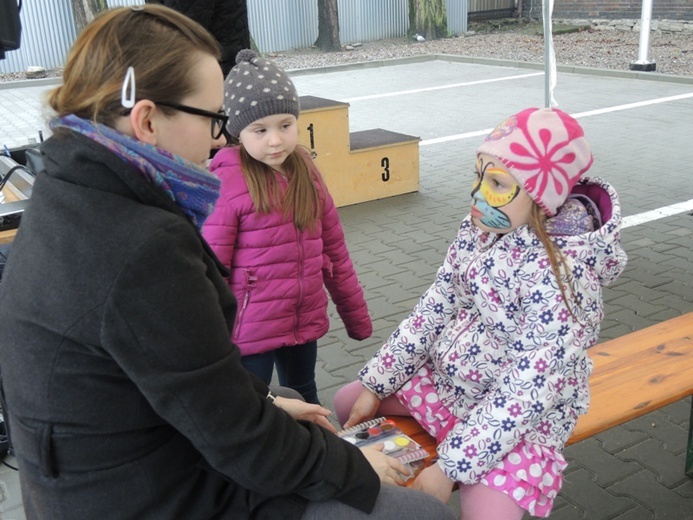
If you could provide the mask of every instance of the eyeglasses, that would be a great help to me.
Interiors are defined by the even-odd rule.
[[[156,104],[174,109],[183,112],[195,115],[203,116],[211,119],[211,134],[213,139],[216,140],[225,134],[225,128],[229,118],[221,109],[219,112],[213,112],[179,104],[155,101]]]

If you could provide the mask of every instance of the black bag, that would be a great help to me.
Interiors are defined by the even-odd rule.
[[[10,51],[19,49],[21,41],[21,26],[19,13],[22,5],[22,0],[0,0],[0,59],[4,59],[6,51]]]

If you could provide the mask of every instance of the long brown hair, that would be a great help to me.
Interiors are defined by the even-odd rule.
[[[547,253],[551,268],[557,280],[561,294],[565,303],[566,307],[573,318],[577,320],[573,310],[574,306],[578,308],[580,302],[576,301],[572,277],[567,265],[566,259],[562,252],[556,245],[547,231],[546,232],[545,224],[547,217],[543,210],[536,203],[532,203],[529,225],[533,230],[544,247]]]
[[[251,157],[241,143],[240,148],[241,165],[244,177],[248,186],[251,197],[256,209],[260,213],[271,213],[274,209],[283,211],[285,220],[291,219],[296,227],[301,231],[314,228],[322,213],[323,206],[317,184],[323,184],[319,173],[313,171],[308,163],[307,152],[297,147],[286,159],[283,165],[287,175],[288,185],[286,192],[283,196],[274,171],[271,167]]]
[[[116,8],[103,12],[80,33],[69,53],[63,75],[63,84],[49,93],[48,104],[61,116],[72,114],[111,126],[123,112],[121,101],[121,91],[128,67],[134,67],[136,82],[136,100],[149,99],[157,101],[178,102],[195,90],[194,66],[201,52],[219,59],[220,51],[218,43],[203,27],[181,14],[165,6],[149,4],[144,6]]]

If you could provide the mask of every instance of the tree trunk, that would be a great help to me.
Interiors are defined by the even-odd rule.
[[[94,19],[95,15],[104,10],[108,9],[107,0],[71,0],[73,11],[73,13],[77,34],[89,23]]]
[[[445,0],[409,0],[409,15],[410,21],[409,36],[416,34],[423,36],[427,39],[436,39],[448,36],[447,23],[447,17],[445,5]]]
[[[336,51],[341,50],[341,46],[339,36],[339,25],[337,0],[318,0],[318,14],[319,18],[318,22],[318,37],[315,43],[317,47],[324,51]]]

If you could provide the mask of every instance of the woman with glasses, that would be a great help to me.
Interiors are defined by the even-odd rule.
[[[446,506],[419,493],[390,485],[401,481],[402,465],[375,450],[359,450],[333,435],[323,407],[271,394],[266,385],[243,370],[238,349],[228,341],[237,305],[224,280],[225,271],[198,232],[218,198],[219,180],[204,169],[210,149],[223,145],[222,79],[216,42],[202,27],[166,7],[150,6],[107,10],[79,35],[65,65],[63,84],[50,93],[49,102],[56,115],[51,124],[53,135],[42,147],[45,170],[39,173],[4,275],[0,300],[0,351],[3,403],[19,467],[26,518],[30,520],[283,518],[420,518],[432,510],[435,518],[449,518]]]

